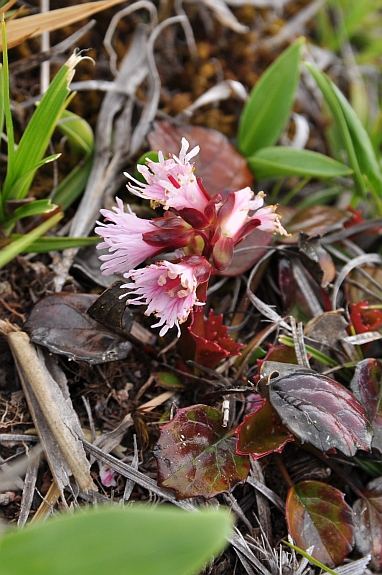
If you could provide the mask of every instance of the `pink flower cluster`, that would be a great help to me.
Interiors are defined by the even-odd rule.
[[[160,335],[164,335],[170,328],[177,326],[180,336],[180,324],[186,320],[195,305],[203,305],[199,295],[203,290],[198,286],[206,286],[211,274],[215,270],[223,271],[229,266],[235,246],[256,228],[273,233],[286,234],[276,210],[276,206],[264,206],[265,195],[261,192],[256,195],[249,187],[233,192],[217,194],[211,198],[194,172],[194,167],[190,160],[200,151],[198,146],[187,153],[190,143],[183,137],[179,157],[174,155],[168,160],[159,151],[157,163],[147,158],[146,164],[137,167],[147,183],[141,183],[126,173],[130,181],[127,186],[130,192],[142,198],[150,200],[152,207],[162,206],[165,212],[163,217],[147,220],[137,217],[128,206],[125,213],[123,202],[117,198],[117,206],[110,210],[100,210],[106,221],[100,224],[94,231],[104,240],[96,247],[100,249],[107,248],[109,253],[99,257],[103,261],[101,268],[104,275],[118,273],[133,280],[122,287],[131,289],[127,303],[147,306],[146,316],[153,314],[160,320],[152,327],[161,327]],[[135,269],[141,262],[178,249],[179,258],[175,261],[160,261],[143,268]],[[130,299],[130,295],[138,296]]]

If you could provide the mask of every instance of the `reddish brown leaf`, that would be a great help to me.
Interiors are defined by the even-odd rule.
[[[321,482],[308,480],[294,486],[289,491],[286,503],[286,516],[289,532],[299,548],[306,549],[314,545],[312,556],[319,561],[330,567],[340,564],[351,551],[354,544],[354,519],[352,510],[344,500],[344,494],[334,487]]]
[[[72,359],[84,361],[93,364],[98,364],[125,358],[131,350],[131,344],[122,337],[94,320],[86,313],[88,308],[97,300],[98,296],[94,294],[83,294],[60,293],[47,296],[35,305],[24,328],[30,333],[32,342],[45,346],[53,353],[62,354]]]
[[[268,401],[264,400],[262,405],[253,413],[245,417],[243,422],[236,430],[237,439],[236,450],[239,455],[251,455],[254,460],[273,452],[281,453],[287,442],[294,441],[294,438],[287,428],[282,424],[279,417]]]
[[[332,206],[316,205],[305,209],[300,210],[288,220],[287,218],[283,218],[283,224],[292,236],[288,237],[283,236],[279,241],[290,244],[297,243],[301,232],[302,231],[310,237],[318,236],[338,229],[342,229],[343,224],[348,218],[347,213]]]
[[[240,275],[254,266],[263,256],[267,250],[266,248],[272,240],[273,236],[269,233],[255,228],[247,237],[234,248],[234,252],[232,260],[227,269],[222,272],[219,272],[219,275],[234,277]]]
[[[181,138],[185,137],[190,143],[190,149],[199,144],[200,152],[193,161],[195,161],[195,172],[198,177],[202,178],[204,187],[211,196],[224,190],[235,191],[253,184],[253,176],[249,169],[246,161],[223,134],[214,130],[198,126],[176,126],[166,121],[162,121],[154,123],[154,131],[147,136],[152,150],[161,151],[166,155],[171,154],[179,155]]]
[[[195,405],[177,411],[176,415],[171,422],[161,427],[161,435],[154,449],[154,455],[157,459],[158,469],[158,485],[174,490],[178,499],[200,496],[210,498],[222,492],[231,490],[237,483],[245,480],[248,474],[250,466],[248,456],[235,455],[235,437],[222,426],[222,413],[214,408],[204,405]]]
[[[364,555],[371,554],[372,558],[370,567],[378,571],[382,571],[382,477],[373,480],[367,485],[367,489],[364,493],[365,498],[357,500],[353,507],[355,515],[355,522],[356,528],[355,537],[355,541],[358,551]]]
[[[365,408],[370,422],[372,426],[373,436],[371,447],[382,453],[382,361],[370,358],[359,362],[356,367],[354,376],[350,385],[354,394]]]
[[[332,449],[337,449],[349,457],[354,456],[357,449],[370,450],[371,442],[371,436],[368,419],[364,408],[351,392],[331,378],[294,365],[275,362],[265,362],[261,369],[261,378],[259,385],[261,393],[269,396],[269,400],[279,415],[282,421],[300,441],[310,443],[322,452],[326,452]]]

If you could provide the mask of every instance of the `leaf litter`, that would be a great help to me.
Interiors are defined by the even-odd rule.
[[[154,339],[149,318],[125,305],[112,290],[97,300],[104,283],[87,268],[87,257],[74,263],[77,250],[18,258],[0,271],[0,300],[4,313],[1,328],[1,447],[5,462],[25,443],[14,437],[38,434],[46,460],[24,460],[14,471],[36,486],[44,499],[36,502],[33,490],[11,488],[17,497],[0,511],[8,522],[46,516],[58,500],[63,508],[81,501],[123,500],[127,487],[132,501],[148,501],[152,495],[188,510],[210,498],[235,509],[239,518],[231,543],[236,555],[229,549],[210,569],[217,574],[224,561],[241,573],[277,573],[282,572],[313,573],[313,567],[277,542],[289,533],[298,545],[331,567],[341,564],[350,552],[350,563],[336,568],[338,573],[364,573],[368,561],[356,558],[371,553],[373,570],[381,570],[379,536],[381,531],[380,494],[380,342],[372,334],[370,315],[380,313],[380,257],[377,252],[380,223],[351,224],[351,212],[342,206],[315,206],[303,208],[286,206],[282,223],[293,235],[276,242],[258,229],[237,247],[224,284],[209,295],[208,306],[223,317],[234,342],[243,345],[242,354],[232,360],[219,350],[215,379],[210,375],[199,352],[199,366],[187,361],[190,353],[169,337]],[[107,90],[97,114],[95,160],[83,197],[64,223],[74,237],[89,234],[102,206],[111,207],[115,194],[125,187],[122,171],[133,172],[138,155],[150,149],[178,153],[180,135],[202,148],[195,170],[210,193],[253,186],[251,172],[232,144],[237,128],[243,90],[249,90],[288,40],[307,31],[321,2],[296,2],[292,10],[286,2],[256,1],[229,7],[226,2],[189,4],[166,21],[151,2],[136,3],[119,13],[117,8],[106,12],[108,19],[96,18],[110,45],[113,33],[117,39],[106,86],[100,80],[97,58],[92,80],[85,79],[79,88],[86,96],[94,86]],[[259,397],[258,410],[250,411],[249,394],[256,395],[258,378],[271,362],[279,362],[276,377],[269,375],[264,387],[268,401]],[[194,105],[223,78],[237,83],[236,90],[222,91],[215,101]],[[115,481],[112,488],[103,483],[95,461],[112,469]],[[336,542],[317,519],[317,505],[324,521],[330,519],[341,534]],[[366,302],[360,313],[366,332],[358,333],[350,305]],[[305,450],[309,461],[291,486],[296,461]],[[219,53],[218,41],[230,47],[233,36],[238,46],[231,55]],[[229,428],[222,427],[222,404],[229,405]],[[280,339],[284,342],[281,356],[266,357]],[[29,59],[40,49],[33,38],[27,42]],[[271,517],[264,540],[261,509]],[[317,114],[316,152],[323,146]],[[44,374],[37,383],[48,387],[34,391],[34,374]],[[289,366],[294,346],[301,364]],[[325,483],[320,480],[324,466],[332,470]],[[256,33],[264,42],[254,42],[252,27],[257,16]],[[141,14],[146,11],[145,25],[134,27]],[[299,103],[301,115],[307,114],[304,96]],[[111,31],[108,36],[104,24],[114,16]],[[30,363],[23,347],[30,349],[35,363]],[[19,372],[17,388],[13,382],[14,365]],[[128,29],[130,46],[120,40]],[[256,477],[250,470],[256,463],[261,471]],[[178,382],[168,384],[170,374],[176,374]],[[242,278],[235,297],[235,277]],[[285,26],[275,33],[277,18]],[[98,435],[90,443],[89,427]],[[312,476],[308,472],[312,461],[317,462]],[[156,386],[169,386],[164,395]],[[93,44],[102,51],[96,36]],[[36,472],[43,469],[45,481]]]

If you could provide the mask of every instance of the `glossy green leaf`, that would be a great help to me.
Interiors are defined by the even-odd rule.
[[[94,134],[89,124],[81,117],[69,111],[64,109],[58,122],[57,127],[61,133],[63,133],[68,139],[70,146],[76,151],[86,155],[91,154],[94,148]]]
[[[153,450],[158,464],[158,485],[175,491],[178,499],[200,496],[210,498],[222,492],[231,490],[238,482],[245,481],[249,471],[250,465],[248,456],[236,455],[235,450],[236,443],[233,432],[222,426],[223,418],[222,412],[206,405],[195,405],[190,407],[179,409],[172,420],[161,427],[161,435]]]
[[[240,120],[238,132],[238,149],[246,157],[251,156],[262,147],[274,145],[288,122],[299,78],[299,68],[301,47],[304,40],[301,38],[284,51],[265,72],[253,89],[244,107]]]
[[[348,175],[353,172],[349,167],[329,157],[319,153],[307,150],[303,150],[290,147],[275,146],[263,148],[256,153],[247,158],[248,163],[255,176],[260,179],[272,178],[282,176],[307,176],[317,178],[325,179]]]
[[[352,510],[344,500],[344,494],[330,485],[316,481],[308,480],[297,484],[289,490],[286,505],[286,518],[289,532],[299,548],[306,549],[314,545],[312,556],[324,564],[333,567],[343,562],[344,558],[351,552],[354,544],[354,520]]]
[[[205,563],[223,550],[232,528],[232,517],[224,510],[211,510],[192,513],[165,507],[141,507],[137,506],[127,508],[99,508],[95,510],[62,515],[51,519],[44,523],[8,533],[1,538],[0,546],[2,575],[18,575],[22,573],[30,575],[73,575],[81,574],[103,575],[108,572],[117,575],[190,575],[199,573]]]

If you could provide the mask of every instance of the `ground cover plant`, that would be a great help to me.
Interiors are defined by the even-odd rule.
[[[99,2],[58,5],[44,14],[29,5],[16,13],[17,2],[4,5],[0,124],[2,128],[0,287],[1,512],[5,533],[0,541],[1,572],[97,572],[107,565],[117,572],[314,574],[381,572],[382,506],[381,228],[382,224],[378,39],[374,36],[379,6],[374,3],[281,1],[199,2]],[[50,33],[53,47],[40,50],[40,33]],[[44,97],[33,98],[38,82],[46,86]],[[95,14],[96,21],[77,21]]]

